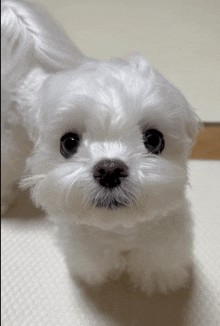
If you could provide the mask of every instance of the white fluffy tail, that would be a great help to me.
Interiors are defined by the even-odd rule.
[[[67,36],[60,26],[57,25],[51,16],[36,4],[28,3],[21,0],[3,0],[1,5],[2,13],[2,70],[2,85],[4,89],[13,88],[23,75],[27,74],[32,67],[40,66],[48,72],[55,72],[60,70],[73,68],[80,64],[85,58],[81,52],[76,47]]]

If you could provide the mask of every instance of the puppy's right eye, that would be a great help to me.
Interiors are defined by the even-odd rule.
[[[161,153],[163,151],[165,144],[163,134],[159,131],[155,129],[150,129],[144,132],[144,143],[146,148],[152,153],[157,155]]]
[[[75,154],[79,145],[80,140],[78,135],[75,133],[71,133],[71,132],[62,136],[60,140],[60,153],[66,158],[68,158],[74,154]]]

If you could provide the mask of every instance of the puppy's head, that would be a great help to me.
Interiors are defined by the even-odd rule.
[[[38,97],[38,119],[36,123],[39,127],[39,133],[32,156],[27,160],[26,176],[23,181],[23,185],[32,188],[32,196],[35,202],[49,213],[81,223],[99,226],[106,229],[121,225],[129,227],[142,220],[149,220],[158,215],[166,214],[183,203],[185,185],[187,181],[186,161],[199,127],[198,119],[182,94],[169,82],[153,69],[145,59],[139,55],[135,54],[124,59],[115,59],[108,62],[88,62],[76,70],[57,74],[47,78]]]

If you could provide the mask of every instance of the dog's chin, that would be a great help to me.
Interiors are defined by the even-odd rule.
[[[112,190],[106,190],[101,193],[103,194],[97,194],[92,198],[90,198],[91,202],[91,203],[95,208],[109,210],[109,211],[118,210],[125,208],[131,205],[132,200],[132,196],[124,190],[122,190],[119,186],[118,189],[115,191],[111,189]]]
[[[97,201],[99,202],[93,203],[96,208],[111,210],[116,210],[124,208],[130,205],[128,204],[122,203],[117,201],[117,200],[113,199],[115,200],[113,200],[109,202],[106,202],[101,200]]]

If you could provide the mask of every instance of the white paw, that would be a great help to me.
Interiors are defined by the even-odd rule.
[[[80,273],[75,274],[74,276],[78,277],[82,280],[89,285],[99,285],[106,282],[104,281],[107,281],[108,277],[108,272],[104,271],[101,271],[97,269],[96,271],[91,271],[91,270],[86,272],[84,271]]]
[[[120,264],[116,263],[114,267],[112,266],[93,266],[89,269],[85,271],[85,270],[80,272],[82,273],[78,273],[78,276],[84,280],[87,284],[94,285],[98,285],[104,283],[110,279],[114,279],[115,280],[119,278],[122,273],[125,269],[125,265],[123,260]]]
[[[183,268],[183,267],[179,269],[155,271],[143,271],[143,270],[138,273],[138,271],[132,271],[130,274],[131,279],[135,286],[139,287],[142,291],[147,292],[150,296],[154,292],[158,292],[167,293],[171,291],[174,291],[181,287],[185,286],[188,282],[190,273],[188,268]]]
[[[159,292],[168,293],[168,292],[177,290],[179,288],[183,287],[188,284],[190,273],[188,268],[183,268],[183,267],[180,269],[158,272],[154,273],[156,274],[155,280],[156,278],[157,289]]]
[[[120,256],[116,256],[108,257],[108,260],[106,256],[98,260],[96,256],[91,256],[87,259],[82,254],[77,257],[66,257],[66,260],[72,275],[81,279],[86,283],[90,285],[97,285],[101,284],[105,282],[109,279],[115,279],[119,278],[121,274],[125,269],[125,264],[126,262],[124,257]]]

